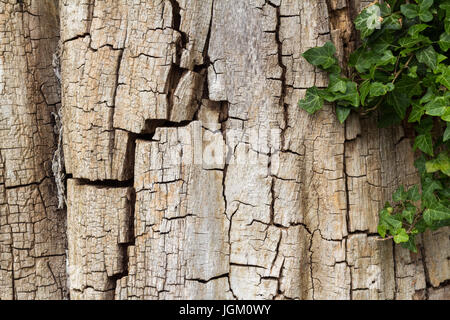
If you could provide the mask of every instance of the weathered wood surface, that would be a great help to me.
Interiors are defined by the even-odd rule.
[[[12,29],[19,34],[4,34],[11,44],[2,44],[0,89],[4,91],[0,113],[0,158],[0,224],[0,266],[2,298],[46,298],[61,297],[68,290],[72,299],[448,299],[450,241],[448,228],[424,235],[417,255],[387,241],[376,241],[377,212],[399,184],[417,183],[410,140],[401,129],[378,129],[372,120],[352,117],[345,125],[338,124],[331,105],[312,116],[298,109],[297,102],[311,85],[326,86],[326,77],[300,57],[305,50],[330,40],[334,41],[343,60],[357,40],[348,23],[367,1],[326,0],[166,0],[139,2],[120,0],[60,0],[63,145],[66,173],[71,175],[67,183],[67,229],[63,229],[65,216],[56,210],[56,191],[48,171],[55,145],[50,112],[58,108],[59,97],[51,62],[59,37],[25,36],[24,32],[57,32],[57,26],[50,24],[58,14],[48,9],[57,2],[48,0],[47,13],[37,17],[27,14],[36,4],[25,0],[26,10],[14,14],[28,22],[14,28],[7,18],[18,5],[1,3],[2,31]],[[50,261],[64,266],[65,233],[68,238],[68,283],[62,266],[49,279],[38,255],[51,255]],[[43,209],[42,202],[46,208],[45,227],[33,222]],[[38,253],[29,258],[22,253],[42,247]],[[49,239],[39,247],[40,240],[25,242],[21,239]],[[18,79],[27,84],[27,90],[18,85]],[[20,280],[29,273],[26,283]],[[28,132],[39,132],[27,138]]]
[[[0,299],[60,299],[66,297],[65,247],[65,213],[57,208],[58,203],[51,165],[55,144],[52,114],[60,105],[59,85],[52,66],[52,56],[56,49],[59,37],[59,12],[57,2],[50,0],[28,1],[0,1],[0,251]]]

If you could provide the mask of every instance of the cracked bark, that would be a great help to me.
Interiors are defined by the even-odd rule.
[[[2,44],[0,82],[2,105],[0,112],[0,284],[2,299],[22,298],[31,299],[65,298],[70,291],[70,299],[424,299],[449,298],[449,228],[424,235],[418,255],[386,242],[375,241],[378,211],[399,183],[410,185],[417,182],[410,142],[401,129],[377,129],[372,119],[352,117],[344,127],[337,122],[331,104],[312,117],[298,109],[297,102],[311,85],[326,86],[326,77],[301,58],[301,52],[330,40],[335,42],[341,62],[353,50],[356,38],[349,21],[368,1],[328,0],[201,0],[170,0],[139,2],[120,0],[59,0],[46,0],[47,7],[30,0],[24,2],[25,11],[11,2],[0,2],[0,20],[8,43]],[[51,169],[52,156],[62,140],[67,178],[67,228],[63,211],[57,210],[58,196]],[[54,135],[52,114],[59,106],[58,72],[53,72],[52,60],[58,44],[58,15],[60,15],[62,136]],[[25,90],[16,80],[25,78]]]
[[[2,41],[0,45],[0,299],[58,299],[65,298],[67,294],[65,262],[65,213],[58,209],[57,189],[52,174],[52,158],[58,141],[53,129],[54,120],[51,114],[56,112],[60,104],[59,84],[52,67],[52,56],[58,46],[59,14],[58,4],[54,1],[44,0],[42,1],[24,1],[20,4],[15,1],[0,1],[0,30]]]

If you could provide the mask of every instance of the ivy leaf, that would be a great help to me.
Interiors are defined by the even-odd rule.
[[[440,181],[434,179],[430,176],[429,176],[422,180],[422,196],[433,193],[437,190],[442,190],[443,188],[441,183],[440,182]]]
[[[396,61],[396,57],[393,55],[391,50],[386,50],[382,52],[382,56],[377,58],[375,65],[376,66],[384,66],[390,64],[394,64]]]
[[[408,33],[412,38],[416,38],[419,34],[419,33],[423,31],[430,26],[426,24],[415,24],[408,29]]]
[[[346,89],[345,93],[336,93],[334,97],[326,99],[330,102],[332,102],[338,100],[343,100],[349,102],[352,106],[357,107],[359,107],[359,102],[360,100],[357,88],[357,84],[356,83],[351,81],[347,81],[346,85]]]
[[[377,96],[383,96],[388,92],[393,90],[394,89],[394,85],[391,83],[387,84],[389,85],[384,85],[383,83],[379,82],[372,82],[370,86],[370,96],[376,97]]]
[[[413,205],[409,203],[405,206],[407,207],[402,211],[402,217],[411,224],[413,222],[416,211],[416,207]]]
[[[401,80],[397,81],[395,85],[395,92],[399,92],[407,94],[408,97],[412,97],[414,96],[421,95],[422,93],[421,83],[415,79],[408,76],[402,76]]]
[[[396,113],[401,119],[405,118],[407,108],[411,105],[411,101],[407,94],[403,92],[392,92],[394,93],[389,93],[387,96],[387,103],[393,107]]]
[[[414,185],[413,187],[408,190],[407,195],[407,199],[411,201],[419,201],[421,197],[420,192],[419,194],[419,189],[417,185]]]
[[[411,251],[415,253],[417,253],[417,248],[415,242],[415,235],[411,235],[411,233],[407,242],[402,242],[401,245],[402,247]]]
[[[446,104],[446,100],[444,96],[439,96],[437,97],[436,97],[425,105],[426,114],[433,116],[441,116],[445,114],[448,108]]]
[[[429,155],[433,156],[433,152],[432,139],[430,134],[420,134],[415,138],[414,147],[413,145],[414,151],[417,147],[418,148],[423,152]]]
[[[421,118],[425,112],[425,107],[419,104],[415,103],[413,103],[413,106],[410,114],[408,120],[408,122],[413,123],[411,122],[416,122],[420,121]]]
[[[450,47],[450,34],[445,32],[443,33],[442,33],[438,42],[439,45],[442,51],[443,50],[445,53]]]
[[[312,48],[303,53],[303,57],[312,65],[326,69],[330,68],[332,65],[338,63],[334,56],[336,49],[333,43],[327,41],[322,47],[318,47]]]
[[[394,34],[385,32],[373,42],[370,45],[371,50],[373,50],[373,52],[383,52],[394,44],[395,41]],[[385,20],[382,22],[386,22],[386,18]]]
[[[394,242],[398,244],[398,243],[407,242],[409,239],[409,237],[404,228],[400,228],[400,229],[396,235],[394,237]]]
[[[407,193],[405,191],[403,186],[400,186],[394,193],[392,197],[392,200],[396,202],[405,201],[407,198]]]
[[[419,125],[415,126],[415,129],[418,133],[423,134],[429,134],[433,127],[433,119],[430,117],[428,117],[421,121]]]
[[[387,227],[384,225],[379,224],[377,227],[377,230],[380,236],[383,238],[386,236]]]
[[[426,48],[419,51],[416,56],[418,61],[425,64],[432,69],[435,69],[437,65],[437,54],[433,47],[431,45]]]
[[[421,98],[419,102],[422,103],[420,104],[426,103],[430,101],[434,98],[435,95],[432,89],[429,87],[427,90],[426,94]]]
[[[424,212],[423,216],[426,223],[431,226],[435,224],[437,222],[445,221],[450,219],[450,212],[449,208],[446,207],[441,204],[437,204],[431,208],[426,209]]]
[[[330,80],[328,88],[331,92],[338,92],[345,93],[347,88],[346,83],[346,81],[342,79],[338,76],[335,74],[331,74],[330,76]]]
[[[447,126],[443,136],[443,141],[445,142],[449,140],[450,138],[450,123],[448,122],[447,121]]]
[[[445,29],[446,32],[450,34],[450,5],[447,1],[447,3],[444,3],[439,6],[442,9],[446,11],[446,17],[444,21]]]
[[[422,0],[419,5],[419,17],[421,21],[427,22],[431,21],[433,18],[433,16],[429,9],[433,4],[433,0]]]
[[[433,0],[422,0],[419,5],[419,19],[423,21],[424,22],[430,22],[432,19],[433,21],[433,15],[430,11],[430,8],[433,4]]]
[[[412,78],[417,78],[417,70],[418,66],[416,65],[414,66],[412,66],[408,68],[409,72],[408,71],[408,76]]]
[[[450,90],[450,66],[448,66],[442,69],[442,74],[436,77],[436,82],[441,84],[445,86],[446,88]]]
[[[426,162],[426,170],[428,173],[432,173],[438,171],[440,171],[448,176],[450,176],[450,159],[447,153],[443,152],[442,152],[434,159],[430,160]]]
[[[412,19],[416,18],[419,14],[419,8],[417,5],[413,4],[402,4],[400,8],[403,15],[410,19]]]
[[[450,108],[447,108],[447,110],[441,117],[441,119],[447,122],[450,122]]]
[[[415,227],[415,231],[420,232],[425,232],[428,226],[427,225],[423,218],[420,218],[416,223]]]
[[[305,110],[309,113],[312,114],[321,109],[324,103],[323,99],[320,94],[319,89],[315,86],[312,87],[307,89],[306,93],[305,98],[300,100],[299,103],[299,107]]]
[[[344,107],[338,105],[337,107],[336,105],[336,111],[337,117],[340,123],[344,123],[344,122],[350,114],[351,110],[350,108]]]
[[[360,96],[360,100],[362,105],[365,105],[365,100],[370,90],[370,81],[368,80],[366,80],[360,85],[359,90]]]
[[[390,215],[386,207],[385,209],[381,210],[380,215],[380,223],[381,225],[385,225],[387,228],[388,229],[393,231],[394,233],[402,227],[402,222],[396,219]]]
[[[402,18],[401,15],[397,14],[392,14],[384,18],[382,25],[388,30],[399,30],[402,28],[401,19]]]
[[[377,55],[372,51],[366,51],[361,47],[354,52],[350,55],[349,64],[351,66],[355,67],[355,68],[358,72],[363,73],[370,69],[376,62],[377,60]]]
[[[430,43],[429,38],[426,37],[422,35],[418,35],[415,37],[409,37],[411,36],[401,38],[399,41],[400,46],[404,47],[405,48],[409,48],[413,47],[417,44],[421,42],[428,43]]]
[[[375,29],[381,29],[381,11],[379,5],[372,5],[362,11],[354,21],[355,28],[360,31],[361,38],[365,38],[372,34]]]

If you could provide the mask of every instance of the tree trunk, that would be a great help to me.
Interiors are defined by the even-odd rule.
[[[342,63],[357,43],[351,20],[370,1],[354,0],[95,0],[9,0],[0,2],[0,222],[0,299],[450,299],[450,228],[424,234],[416,255],[388,241],[376,241],[378,212],[399,184],[411,185],[418,182],[411,140],[402,128],[377,129],[375,119],[351,116],[345,125],[339,125],[330,104],[312,117],[297,107],[297,103],[309,86],[326,86],[326,76],[309,65],[300,55],[307,49],[331,40],[336,44]]]

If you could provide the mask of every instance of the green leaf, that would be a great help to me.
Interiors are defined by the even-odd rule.
[[[407,94],[408,98],[409,97],[417,96],[422,94],[421,82],[416,79],[412,78],[408,76],[402,76],[400,80],[395,83],[395,92],[397,92]]]
[[[439,45],[442,51],[443,50],[445,53],[450,47],[450,34],[445,32],[441,34],[440,39],[438,42]]]
[[[439,117],[445,114],[449,108],[446,104],[446,100],[445,97],[435,97],[432,101],[428,102],[425,106],[425,113],[431,116],[437,116]]]
[[[419,51],[416,56],[418,61],[425,64],[432,69],[435,69],[437,65],[437,54],[433,47],[431,45],[426,48]]]
[[[433,4],[433,0],[422,0],[419,6],[419,17],[421,21],[427,22],[431,21],[433,18],[433,16],[429,9],[432,5]]]
[[[402,218],[404,218],[410,224],[413,222],[416,211],[416,207],[413,205],[409,203],[407,203],[405,208],[402,212]]]
[[[414,230],[421,233],[425,232],[428,226],[427,225],[423,218],[422,218],[417,221],[414,229],[416,229]]]
[[[392,197],[393,201],[397,202],[401,201],[405,201],[407,198],[407,193],[405,191],[403,186],[400,186],[394,193]]]
[[[403,15],[410,19],[412,19],[419,16],[419,8],[417,5],[413,4],[404,4],[400,7]]]
[[[360,31],[361,38],[365,38],[372,34],[375,29],[381,29],[381,21],[380,19],[381,15],[381,11],[379,5],[372,5],[361,12],[357,17],[354,22],[355,28]]]
[[[387,103],[393,107],[396,113],[401,119],[405,118],[407,108],[409,107],[411,103],[410,99],[406,93],[400,92],[394,91],[396,92],[389,93],[387,96]]]
[[[425,105],[426,114],[433,116],[443,116],[449,107],[446,104],[446,98],[442,96],[437,96],[439,97],[436,97]]]
[[[441,116],[441,119],[447,122],[450,122],[450,111],[447,107],[447,111]]]
[[[383,238],[385,237],[387,229],[388,228],[384,225],[379,224],[377,228],[377,230],[380,236]]]
[[[448,66],[442,69],[442,73],[438,76],[436,78],[436,82],[441,84],[445,86],[446,88],[450,90],[450,66]]]
[[[394,88],[394,86],[390,83],[387,85],[382,84],[384,83],[378,82],[372,82],[370,86],[370,96],[376,97],[377,96],[382,96],[386,94],[388,92],[393,90]]]
[[[370,82],[369,80],[365,80],[360,86],[359,89],[361,104],[364,105],[365,105],[365,100],[370,90]]]
[[[378,58],[375,65],[378,66],[384,66],[390,64],[394,65],[396,61],[396,57],[392,54],[391,50],[385,50],[384,52],[383,50],[381,57],[378,57]]]
[[[338,92],[345,93],[347,88],[346,83],[346,81],[342,79],[337,75],[333,74],[330,75],[330,80],[328,88],[331,92]]]
[[[333,43],[327,41],[322,47],[318,47],[312,48],[303,53],[303,57],[312,65],[320,67],[324,69],[330,68],[332,65],[338,63],[334,56],[336,49]]]
[[[417,78],[417,70],[418,66],[416,65],[414,66],[412,66],[408,68],[409,72],[408,71],[408,76],[412,78]]]
[[[380,223],[381,225],[385,225],[388,229],[393,231],[394,232],[395,232],[402,227],[402,222],[396,219],[390,215],[386,208],[380,211]]]
[[[398,243],[407,242],[409,239],[409,237],[404,228],[401,228],[398,232],[394,237],[394,242],[398,244]]]
[[[446,152],[442,152],[434,159],[430,160],[426,162],[426,170],[428,173],[432,173],[438,171],[440,171],[448,176],[450,176],[450,159],[447,153]]]
[[[432,225],[438,222],[450,219],[450,209],[440,204],[436,204],[433,208],[429,208],[425,210],[423,216],[425,221],[428,225]]]
[[[358,72],[363,73],[369,69],[371,68],[372,62],[371,60],[375,60],[373,59],[367,58],[368,54],[363,48],[364,47],[360,47],[352,53],[351,54],[349,58],[349,65],[355,68]]]
[[[402,18],[401,15],[397,14],[392,14],[386,17],[385,17],[382,23],[383,26],[388,30],[399,30],[402,28],[401,19]]]
[[[440,181],[433,179],[429,174],[427,177],[422,180],[422,197],[433,194],[436,190],[442,190],[443,188],[441,183],[440,182]]]
[[[419,35],[415,37],[411,37],[409,36],[401,38],[399,41],[400,46],[404,47],[405,48],[409,48],[413,47],[417,44],[418,44],[422,42],[430,44],[429,38],[426,37],[422,35]]]
[[[420,32],[424,31],[425,29],[429,27],[429,25],[425,24],[413,24],[408,30],[408,34],[413,38],[417,37],[418,36]]]
[[[433,127],[433,119],[430,117],[426,117],[426,118],[422,120],[419,124],[415,126],[415,130],[420,134],[430,134],[430,132]]]
[[[429,87],[427,90],[426,94],[421,98],[419,102],[422,103],[420,104],[426,103],[432,100],[435,96],[435,95],[432,89]]]
[[[299,107],[305,110],[309,113],[312,114],[321,109],[323,106],[324,101],[320,94],[319,90],[317,87],[313,86],[313,87],[307,89],[306,93],[305,98],[300,100],[299,103]]]
[[[421,118],[425,112],[425,107],[419,104],[415,103],[413,103],[413,106],[410,114],[408,120],[409,123],[420,121]]]
[[[407,199],[411,201],[419,201],[421,197],[419,190],[419,187],[416,185],[413,186],[413,187],[408,190],[407,195]]]
[[[433,152],[432,139],[430,134],[420,134],[422,135],[418,135],[415,139],[414,146],[414,151],[417,147],[418,148],[423,152],[429,155],[433,156]]]
[[[450,138],[450,123],[448,122],[447,121],[447,126],[443,136],[443,141],[445,142],[449,140]]]
[[[439,53],[437,55],[437,59],[438,67],[433,71],[439,71],[439,66],[443,66],[444,65],[439,63],[449,58],[446,57],[446,56]]]
[[[401,245],[402,247],[411,251],[415,253],[417,253],[417,248],[415,242],[415,235],[411,235],[411,233],[407,242],[402,242]]]
[[[350,113],[351,111],[351,109],[346,107],[342,107],[338,105],[336,108],[336,111],[337,117],[340,123],[343,123],[346,119]]]
[[[356,83],[351,81],[347,81],[346,86],[346,92],[344,93],[336,93],[333,95],[328,95],[325,99],[330,102],[333,102],[337,100],[341,101],[345,101],[349,103],[353,106],[355,107],[359,107],[359,95],[357,89],[357,85]]]
[[[373,52],[383,52],[390,47],[394,45],[395,41],[395,36],[391,33],[386,33],[386,32],[372,42],[370,43],[370,47]],[[383,23],[386,22],[386,18],[383,22]]]

